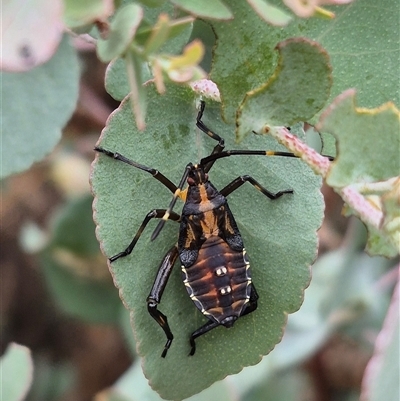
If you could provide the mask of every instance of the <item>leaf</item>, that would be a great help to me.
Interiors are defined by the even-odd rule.
[[[270,389],[276,378],[299,367],[317,352],[333,333],[341,332],[361,341],[365,339],[365,332],[381,327],[383,316],[386,312],[388,304],[388,291],[376,284],[394,263],[384,258],[372,258],[360,251],[360,244],[365,243],[365,227],[355,218],[351,223],[341,247],[318,258],[316,262],[312,267],[312,280],[305,292],[305,300],[300,310],[288,316],[288,323],[282,341],[256,366],[247,368],[235,376],[228,378],[231,390],[241,400],[248,400],[248,394],[265,388],[266,382]],[[282,396],[275,399],[287,399]]]
[[[399,391],[399,379],[400,373],[398,360],[400,352],[399,347],[399,337],[400,333],[399,326],[399,284],[397,284],[383,327],[376,340],[374,354],[370,360],[366,368],[362,384],[361,401],[398,400],[400,396]]]
[[[48,286],[54,298],[63,311],[73,316],[89,322],[104,323],[114,323],[118,321],[118,313],[120,304],[117,293],[113,287],[103,259],[100,254],[94,232],[95,227],[90,214],[92,198],[88,195],[69,202],[56,218],[53,229],[52,243],[42,255],[42,266]]]
[[[120,304],[116,290],[112,286],[111,282],[96,281],[86,277],[80,277],[75,274],[65,266],[65,262],[59,262],[56,258],[52,257],[48,254],[44,254],[42,260],[42,266],[47,285],[58,307],[65,313],[73,317],[92,324],[114,324],[118,322],[118,307]]]
[[[155,52],[164,44],[167,39],[169,35],[170,27],[170,22],[168,14],[160,14],[159,18],[155,25],[152,27],[151,34],[145,44],[144,50],[144,54],[147,55],[151,54]]]
[[[161,329],[147,312],[146,299],[164,254],[177,241],[178,225],[169,221],[155,242],[150,242],[150,236],[157,222],[151,221],[138,242],[132,254],[111,264],[110,269],[124,303],[130,311],[139,354],[144,357],[143,370],[151,385],[164,399],[183,399],[204,389],[227,375],[238,372],[245,366],[254,365],[280,341],[287,314],[300,308],[303,291],[310,279],[309,266],[316,254],[316,231],[321,223],[323,204],[319,188],[321,180],[297,159],[240,156],[218,161],[210,172],[210,179],[220,189],[239,175],[250,174],[272,192],[292,188],[294,192],[275,201],[269,200],[249,185],[229,196],[229,202],[242,234],[252,266],[252,276],[260,297],[258,310],[240,319],[232,329],[218,328],[197,339],[197,353],[192,357],[187,356],[190,349],[188,341],[189,335],[207,321],[190,301],[182,282],[178,265],[173,271],[159,307],[167,316],[174,335],[174,341],[165,359],[159,358],[166,339]],[[195,119],[197,112],[193,106],[193,94],[188,88],[168,87],[165,95],[160,97],[150,85],[148,91],[149,108],[147,130],[141,134],[135,129],[128,99],[124,100],[119,108],[112,114],[98,144],[108,150],[117,151],[142,164],[156,168],[174,182],[179,182],[187,162],[195,162],[211,152],[216,143],[195,129]],[[93,163],[92,189],[95,196],[94,211],[98,238],[105,254],[110,257],[126,248],[132,239],[147,212],[154,208],[165,208],[171,199],[171,193],[148,174],[100,154]],[[234,148],[231,135],[235,126],[222,123],[217,108],[210,102],[206,108],[204,122],[226,139],[226,149]],[[271,138],[250,137],[241,144],[242,149],[281,149]]]
[[[291,125],[299,121],[306,121],[315,115],[323,106],[328,98],[331,85],[331,70],[328,55],[316,42],[312,42],[302,38],[296,38],[279,43],[277,47],[280,55],[277,67],[267,84],[247,94],[244,101],[239,110],[237,137],[239,141],[253,130],[261,133],[266,124],[271,126],[282,125]],[[289,99],[287,93],[292,93]]]
[[[356,107],[355,91],[350,90],[345,92],[335,100],[333,104],[325,111],[317,125],[317,129],[330,133],[336,137],[337,141],[338,154],[329,174],[327,182],[334,187],[343,187],[356,182],[366,182],[382,181],[398,175],[400,168],[400,162],[397,152],[400,146],[400,113],[392,103],[387,103],[379,108],[370,110]]]
[[[50,2],[46,0],[37,0],[26,2],[21,0],[2,2],[2,35],[1,40],[2,44],[1,51],[0,68],[1,70],[17,72],[28,71],[48,61],[56,52],[59,44],[62,38],[62,33],[64,28],[62,19],[63,5],[62,0],[55,0]]]
[[[140,401],[144,400],[149,401],[162,401],[159,395],[151,389],[147,380],[143,373],[139,359],[123,374],[113,386],[97,395],[102,401]],[[200,394],[190,397],[184,401],[206,401],[210,400],[231,401],[233,400],[233,396],[226,382],[218,382]]]
[[[224,105],[224,117],[229,121],[233,121],[237,108],[248,91],[255,89],[265,83],[273,72],[277,57],[274,48],[279,40],[272,27],[264,22],[245,1],[229,3],[235,17],[229,24],[213,20],[212,25],[217,38],[216,46],[213,53],[213,63],[211,73],[211,80],[215,82],[219,88]],[[282,32],[279,37],[282,38]]]
[[[170,20],[167,13],[161,13],[157,22],[154,26],[150,26],[140,29],[136,37],[137,42],[144,45],[144,49],[143,55],[148,56],[156,52],[161,48],[169,46],[164,46],[166,42],[178,36],[187,30],[191,31],[193,26],[194,18],[192,17],[186,17],[174,20]]]
[[[279,8],[274,6],[263,0],[248,0],[248,2],[261,18],[272,25],[277,26],[286,26],[292,19],[291,15],[283,11]]]
[[[79,66],[75,51],[69,44],[69,40],[65,38],[61,43],[56,55],[47,63],[28,72],[20,74],[10,73],[1,73],[2,91],[3,99],[7,99],[2,105],[2,177],[28,168],[34,162],[40,160],[54,148],[61,136],[61,130],[69,119],[75,107],[78,95]]]
[[[25,398],[32,383],[33,377],[33,363],[30,350],[26,347],[15,343],[10,343],[0,361],[1,365],[1,393],[2,399],[9,401],[21,401]]]
[[[392,216],[394,222],[395,214],[391,206],[383,212],[384,206],[377,196],[384,197],[389,195],[389,205],[394,201],[394,209],[397,203],[396,186],[388,181],[399,175],[400,168],[400,161],[397,153],[400,148],[400,113],[392,103],[387,103],[379,108],[370,110],[357,108],[355,104],[355,90],[348,90],[341,95],[326,109],[317,125],[318,130],[325,131],[334,135],[338,142],[338,151],[336,159],[327,175],[327,183],[339,192],[352,209],[351,213],[354,213],[362,219],[369,229],[369,242],[366,249],[373,254],[392,256],[398,254],[398,244],[396,240],[399,231],[399,227],[392,233],[389,225],[387,231],[382,230],[381,224],[386,215]],[[383,183],[387,180],[387,188]],[[386,219],[385,226],[389,223]]]
[[[141,3],[146,6],[149,7],[153,8],[154,7],[158,7],[162,6],[165,1],[166,0],[140,0],[140,4]]]
[[[336,13],[336,18],[332,20],[314,18],[306,20],[296,19],[283,30],[264,23],[245,1],[230,2],[229,6],[234,15],[234,20],[229,23],[210,21],[217,38],[217,45],[214,51],[214,60],[211,74],[211,78],[219,88],[224,105],[223,110],[225,119],[233,122],[236,111],[246,92],[254,90],[266,83],[275,69],[278,57],[274,49],[277,43],[291,37],[305,37],[318,42],[330,56],[333,72],[333,84],[329,101],[351,86],[357,89],[360,104],[365,107],[375,107],[390,100],[400,104],[400,92],[398,88],[398,81],[400,61],[400,50],[397,45],[400,29],[398,22],[398,2],[394,0],[383,0],[378,3],[373,0],[362,0],[343,6],[329,8]],[[285,94],[288,103],[293,93],[289,92]],[[269,1],[277,6],[282,2]],[[354,27],[357,20],[357,29]]]
[[[222,20],[227,20],[232,19],[232,14],[229,9],[224,3],[219,0],[213,0],[212,2],[205,0],[171,0],[172,3],[186,11],[198,17],[204,18],[208,18]]]
[[[115,99],[121,101],[130,91],[127,74],[126,63],[125,65],[124,59],[118,58],[110,63],[106,71],[105,86],[108,93]],[[173,26],[169,34],[173,36],[161,47],[160,51],[164,53],[179,54],[187,43],[192,30],[192,24],[187,24],[183,23],[183,26],[179,24],[183,19],[172,21]],[[167,13],[171,18],[173,15],[173,9],[172,5],[164,2],[163,7],[149,10],[144,8],[145,13],[144,18],[150,23],[156,23],[159,13]],[[144,82],[152,78],[152,76],[147,63],[142,63],[142,78]],[[140,31],[136,34],[140,37]],[[178,26],[173,25],[177,22]]]
[[[373,0],[364,0],[362,1],[353,1],[350,5],[343,6],[329,7],[336,15],[335,19],[329,21],[316,18],[298,21],[297,28],[302,35],[306,35],[318,41],[327,51],[330,55],[333,71],[333,85],[329,102],[346,89],[354,87],[357,91],[359,104],[365,107],[376,107],[386,102],[391,101],[400,104],[400,92],[398,88],[398,78],[400,71],[400,49],[397,44],[400,33],[400,26],[398,22],[399,3],[395,0],[383,0],[378,3]]]
[[[129,4],[118,9],[111,23],[110,31],[106,39],[99,38],[97,44],[97,53],[100,60],[107,62],[123,54],[131,43],[135,35],[137,29],[143,17],[143,11],[141,7],[136,4]]]
[[[87,0],[83,2],[79,0],[65,0],[64,21],[69,28],[75,28],[84,26],[88,24],[93,23],[97,20],[105,20],[112,14],[114,9],[113,2],[110,0]]]

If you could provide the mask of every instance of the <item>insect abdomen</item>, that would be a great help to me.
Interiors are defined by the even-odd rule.
[[[188,268],[182,267],[183,279],[188,292],[192,300],[200,311],[208,317],[226,326],[231,326],[236,319],[241,315],[245,306],[249,301],[251,289],[251,279],[249,265],[244,249],[241,251],[233,251],[225,241],[218,236],[210,236],[202,245],[199,251],[199,255],[196,262]]]

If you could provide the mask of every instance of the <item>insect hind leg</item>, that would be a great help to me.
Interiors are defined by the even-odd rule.
[[[195,354],[196,348],[195,339],[202,335],[206,334],[206,333],[222,324],[213,320],[209,320],[209,321],[192,333],[189,340],[191,346],[191,350],[189,354],[191,356]],[[246,307],[243,311],[240,317],[244,316],[256,310],[258,305],[257,306],[257,301],[259,297],[257,292],[253,283],[251,283],[251,290],[249,302]],[[235,318],[230,320],[230,324],[227,322],[223,324],[226,327],[232,327],[237,318]]]
[[[209,320],[209,321],[192,333],[189,339],[189,340],[191,346],[191,350],[189,354],[191,356],[195,355],[196,348],[195,339],[202,335],[219,326],[221,324],[213,320]]]
[[[167,316],[157,309],[159,303],[160,303],[163,292],[166,286],[172,270],[179,253],[176,245],[174,245],[167,253],[164,257],[160,265],[151,290],[147,298],[147,305],[148,311],[151,316],[159,325],[163,330],[167,338],[161,357],[165,358],[168,350],[169,349],[174,338],[168,323]]]
[[[253,283],[251,283],[251,290],[249,302],[247,303],[247,307],[245,308],[240,316],[241,317],[246,315],[256,310],[258,305],[258,303],[257,302],[259,297],[257,292]]]

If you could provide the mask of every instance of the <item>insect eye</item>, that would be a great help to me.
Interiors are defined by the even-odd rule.
[[[187,181],[188,185],[192,186],[195,185],[195,182],[193,178],[189,177],[188,177]]]

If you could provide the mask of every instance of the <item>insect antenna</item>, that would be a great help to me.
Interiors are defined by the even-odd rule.
[[[265,150],[229,150],[227,151],[223,151],[219,153],[213,154],[201,159],[200,164],[203,166],[215,161],[218,159],[232,156],[237,155],[250,155],[273,156],[279,156],[297,158],[301,158],[293,153],[279,151]],[[321,155],[326,157],[330,160],[335,160],[330,156]]]

